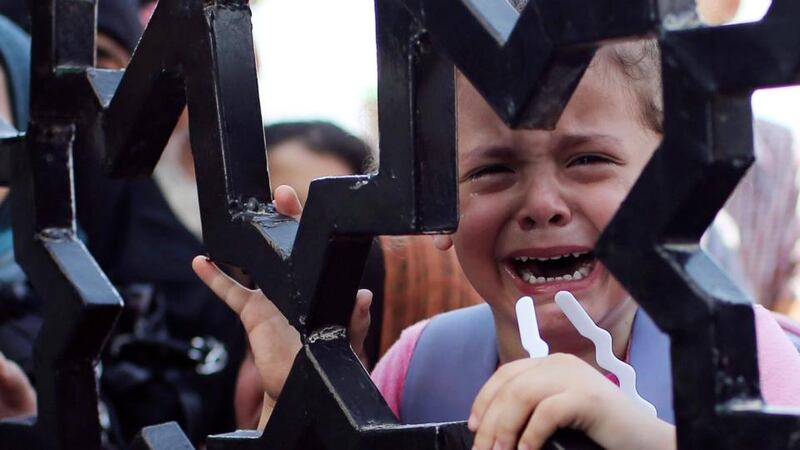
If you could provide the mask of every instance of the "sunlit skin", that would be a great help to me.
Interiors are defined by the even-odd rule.
[[[248,352],[241,365],[237,377],[234,401],[234,408],[236,423],[238,429],[255,429],[262,415],[262,403],[264,395],[259,373],[253,359],[252,353]]]
[[[740,0],[699,0],[697,3],[697,11],[703,21],[711,25],[718,25],[726,22],[730,20],[735,16],[740,4]]]
[[[660,140],[660,136],[644,126],[640,119],[637,99],[625,84],[624,75],[601,55],[585,75],[554,130],[510,130],[497,116],[465,78],[459,76],[458,113],[460,224],[452,238],[462,266],[475,287],[492,308],[497,328],[501,363],[528,356],[520,345],[514,309],[516,300],[525,294],[534,296],[542,336],[549,344],[552,352],[573,353],[594,366],[593,347],[575,331],[553,301],[554,294],[561,289],[573,292],[596,323],[612,333],[616,355],[624,357],[636,305],[616,280],[598,263],[587,278],[577,281],[565,281],[531,285],[522,280],[510,264],[511,258],[517,256],[553,256],[558,254],[591,250],[646,164]],[[446,238],[438,238],[439,247],[447,247]]]

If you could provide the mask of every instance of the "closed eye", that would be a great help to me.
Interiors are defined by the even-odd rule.
[[[617,162],[612,159],[605,156],[593,154],[588,154],[579,156],[571,160],[567,165],[567,167],[580,166],[584,166],[598,164],[613,164]]]
[[[512,169],[506,165],[498,164],[494,164],[486,166],[480,167],[476,169],[467,175],[466,179],[471,180],[477,180],[489,176],[493,175],[509,173],[513,173]]]

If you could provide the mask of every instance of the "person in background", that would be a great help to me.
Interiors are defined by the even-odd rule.
[[[753,123],[755,162],[741,181],[718,216],[707,239],[707,249],[756,302],[772,310],[800,318],[800,249],[800,223],[797,212],[800,191],[796,176],[798,165],[795,141],[790,130],[782,126],[756,117]],[[763,0],[699,0],[698,12],[702,20],[711,25],[736,23],[744,19],[743,14],[764,9]],[[789,324],[781,318],[782,325]]]
[[[37,310],[39,304],[31,294],[25,282],[25,276],[13,258],[13,242],[11,232],[9,202],[5,201],[9,191],[7,187],[0,187],[0,419],[36,414],[36,394],[29,380],[32,373],[32,342],[42,322]],[[6,125],[22,132],[27,126],[27,115],[29,72],[29,40],[27,35],[11,21],[0,15],[0,130]]]
[[[307,121],[303,122],[284,122],[266,126],[264,130],[271,186],[289,185],[296,188],[301,204],[306,204],[310,182],[317,178],[329,176],[362,175],[373,171],[375,160],[373,152],[365,142],[331,123],[322,121]]]
[[[795,308],[800,292],[798,284],[800,280],[800,257],[798,245],[800,238],[800,223],[796,211],[799,189],[796,181],[797,165],[794,141],[790,131],[782,126],[757,119],[754,123],[754,144],[756,160],[731,196],[724,208],[734,222],[738,232],[738,251],[743,271],[750,286],[750,291],[756,302],[772,310],[789,313]]]
[[[125,300],[125,307],[102,357],[100,393],[105,406],[109,447],[124,447],[143,426],[174,420],[178,422],[192,442],[200,444],[208,434],[230,431],[234,427],[233,398],[236,374],[245,349],[244,340],[236,317],[218,304],[187,266],[193,255],[205,251],[201,242],[180,223],[153,179],[133,180],[111,180],[103,171],[100,156],[76,151],[74,159],[77,218],[80,235],[99,264]],[[143,32],[135,0],[98,0],[97,67],[109,69],[125,68]],[[22,25],[30,25],[26,2],[19,0],[0,0],[0,10]],[[37,330],[29,331],[27,337],[32,342]],[[26,100],[19,105],[27,108]]]

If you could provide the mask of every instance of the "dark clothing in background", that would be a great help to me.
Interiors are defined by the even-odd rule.
[[[126,299],[126,310],[117,329],[134,328],[137,315],[142,316],[146,325],[153,321],[153,309],[159,320],[149,332],[165,334],[159,346],[164,357],[153,358],[153,349],[144,345],[135,357],[138,362],[144,353],[151,359],[150,364],[141,363],[135,373],[144,376],[141,380],[123,389],[114,389],[120,385],[106,378],[102,383],[107,392],[118,395],[123,425],[123,436],[127,442],[142,426],[177,419],[194,443],[208,435],[234,429],[233,395],[238,368],[244,355],[245,336],[237,316],[198,279],[191,269],[191,261],[194,256],[205,253],[203,246],[175,217],[155,182],[150,178],[142,180],[111,180],[102,174],[98,160],[88,155],[76,156],[75,172],[77,217],[88,238],[88,247],[100,266]],[[180,376],[169,369],[158,370],[173,361],[172,352],[190,351],[189,343],[196,337],[204,339],[210,337],[224,345],[227,356],[225,367],[220,372],[207,375],[194,373],[194,369],[187,366]],[[143,311],[131,311],[133,299],[126,296],[150,296]],[[143,367],[153,364],[148,374],[142,374]],[[129,373],[118,376],[122,380],[128,380]],[[107,353],[114,349],[113,339]]]
[[[109,36],[132,53],[136,46],[142,33],[142,28],[138,18],[138,2],[134,0],[98,0],[97,29]],[[27,1],[40,1],[38,0],[1,0],[0,5],[0,14],[10,19],[26,32],[30,34],[31,26],[31,20]]]
[[[41,326],[42,319],[40,314],[41,304],[40,299],[33,294],[22,270],[14,261],[10,217],[10,202],[6,201],[0,205],[0,351],[8,358],[16,362],[31,379],[33,379],[33,342]],[[30,40],[27,34],[11,21],[0,15],[0,63],[5,73],[11,101],[11,109],[14,116],[14,126],[21,131],[25,131],[28,121],[30,54]]]
[[[78,234],[127,303],[102,356],[100,394],[109,411],[110,445],[125,448],[132,436],[144,426],[176,420],[194,443],[199,443],[206,435],[234,430],[233,395],[236,375],[244,353],[244,333],[238,319],[192,272],[190,263],[193,256],[204,253],[203,246],[176,218],[153,180],[110,180],[101,169],[99,155],[88,154],[80,142],[75,142],[74,161]],[[3,243],[11,243],[10,212],[7,205],[0,208],[0,350],[32,376],[32,346],[41,324],[41,299],[35,295],[13,258],[13,249],[3,252]],[[24,33],[0,16],[0,55],[9,83],[16,127],[23,130],[28,121],[30,53],[30,41]],[[99,21],[103,23],[107,7],[118,2],[111,0],[101,0]],[[0,0],[1,11],[24,2]],[[128,39],[125,45],[135,46],[136,40]],[[205,357],[211,364],[201,364]]]
[[[10,20],[0,15],[0,56],[0,63],[5,71],[12,104],[12,111],[14,115],[14,125],[18,130],[23,131],[27,128],[30,84],[30,38],[26,33]]]

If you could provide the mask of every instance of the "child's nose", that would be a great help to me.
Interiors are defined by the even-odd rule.
[[[550,226],[562,226],[567,224],[571,218],[571,213],[570,209],[557,189],[546,188],[544,189],[529,189],[523,206],[520,211],[518,218],[518,223],[523,230],[528,230]]]

